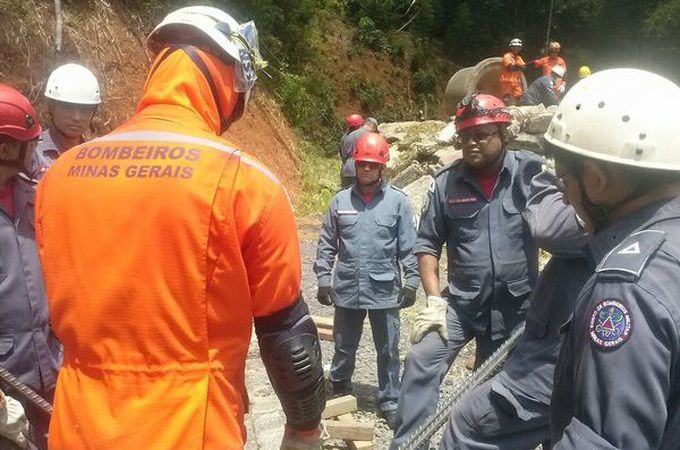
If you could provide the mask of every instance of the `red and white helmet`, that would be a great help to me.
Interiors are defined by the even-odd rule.
[[[461,131],[474,126],[491,123],[507,124],[511,124],[511,115],[509,111],[502,100],[492,95],[486,94],[480,94],[475,92],[465,97],[457,106],[455,118],[454,121],[457,133]]]
[[[0,139],[9,139],[14,141],[23,142],[29,141],[37,138],[41,132],[41,127],[36,114],[28,99],[18,91],[11,87],[4,84],[0,84]]]
[[[357,162],[361,161],[368,162],[373,162],[382,164],[386,164],[389,160],[389,146],[387,140],[381,135],[377,133],[365,132],[360,136],[355,145],[354,160]]]
[[[348,115],[345,119],[346,125],[350,128],[357,128],[363,124],[364,120],[361,115],[355,113]]]

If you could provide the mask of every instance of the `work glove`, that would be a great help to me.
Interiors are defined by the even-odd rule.
[[[20,448],[25,449],[28,445],[27,437],[29,432],[29,424],[23,407],[19,401],[5,395],[0,390],[0,435],[16,444]]]
[[[566,91],[566,83],[562,83],[559,87],[558,85],[557,91],[560,96],[564,95],[564,94]]]
[[[447,301],[441,297],[433,295],[427,295],[427,306],[416,316],[411,335],[411,342],[414,344],[420,342],[428,331],[437,331],[445,343],[448,339],[448,335],[446,323],[446,319]]]
[[[404,286],[401,290],[399,300],[399,308],[407,308],[413,306],[416,300],[416,289],[408,286]]]
[[[304,431],[296,430],[286,425],[284,435],[281,443],[280,450],[321,450],[322,446],[322,435],[320,427],[318,427],[312,430]]]
[[[317,294],[317,300],[323,305],[330,306],[334,305],[335,297],[333,290],[331,286],[319,286]]]

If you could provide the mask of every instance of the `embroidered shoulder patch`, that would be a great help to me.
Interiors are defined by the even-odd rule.
[[[589,331],[591,341],[597,346],[604,349],[613,349],[625,343],[630,337],[632,330],[632,319],[628,310],[623,304],[615,300],[603,300],[597,304],[593,310],[590,320]]]

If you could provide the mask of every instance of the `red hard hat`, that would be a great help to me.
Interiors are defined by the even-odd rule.
[[[4,84],[0,84],[0,137],[7,137],[15,141],[23,142],[35,139],[41,134],[41,128],[36,114],[28,99],[18,91],[11,87]]]
[[[355,145],[354,161],[358,161],[372,162],[386,164],[389,160],[389,148],[387,140],[381,135],[377,133],[365,132],[360,136]]]
[[[464,98],[457,106],[456,112],[455,123],[456,131],[460,131],[478,125],[490,123],[502,123],[509,124],[512,116],[502,100],[494,96],[486,94],[472,93]]]
[[[357,114],[349,114],[345,119],[347,126],[351,128],[356,128],[362,125],[364,120],[363,119],[361,115]]]

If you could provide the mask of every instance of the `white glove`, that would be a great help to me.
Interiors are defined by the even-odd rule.
[[[557,91],[560,95],[564,95],[564,94],[566,91],[566,83],[563,82],[559,87],[558,85]]]
[[[5,395],[0,390],[0,435],[10,440],[23,449],[27,448],[28,443],[27,438],[29,430],[29,424],[23,407],[19,401]]]
[[[437,331],[445,342],[448,341],[448,335],[446,323],[446,313],[448,302],[441,297],[432,295],[427,295],[427,306],[418,315],[415,319],[411,335],[411,342],[414,344],[420,342],[428,331]]]
[[[281,443],[280,450],[321,450],[322,446],[322,433],[320,428],[308,431],[298,431],[286,425],[284,435]]]

